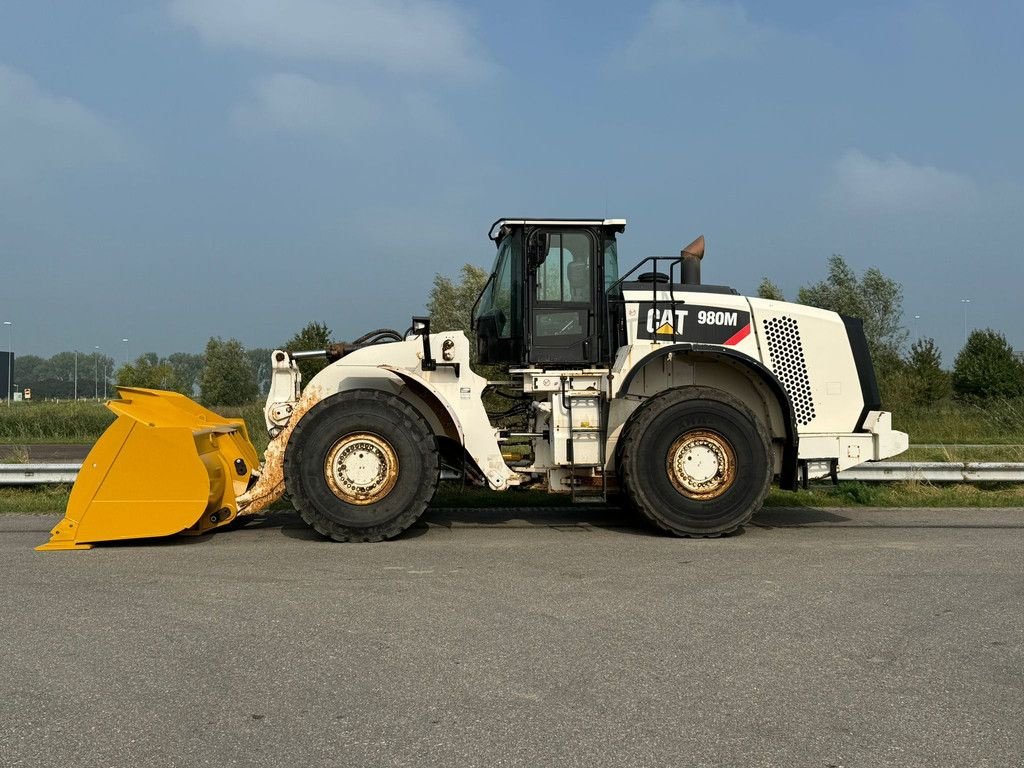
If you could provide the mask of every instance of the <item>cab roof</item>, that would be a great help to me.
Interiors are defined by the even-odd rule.
[[[527,218],[509,217],[499,219],[493,223],[489,231],[489,239],[496,241],[500,239],[502,228],[508,226],[523,226],[527,225],[573,227],[593,227],[598,226],[612,228],[619,232],[623,231],[626,225],[626,219],[567,219],[545,218]]]

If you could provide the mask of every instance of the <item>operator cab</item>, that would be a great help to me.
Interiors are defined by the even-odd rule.
[[[608,287],[618,280],[616,235],[624,231],[625,219],[562,220],[552,219],[500,219],[493,224],[488,235],[498,248],[493,270],[473,310],[479,360],[483,364],[541,365],[551,367],[585,367],[609,363],[613,350],[609,350],[605,311]]]

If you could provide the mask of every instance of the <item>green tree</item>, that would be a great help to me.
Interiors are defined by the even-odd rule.
[[[324,349],[332,343],[332,332],[325,323],[317,322],[310,322],[281,347],[287,351],[307,351]],[[303,384],[307,383],[321,370],[327,365],[326,357],[297,361],[302,377]]]
[[[909,380],[910,396],[915,404],[925,406],[932,405],[948,397],[951,392],[950,374],[941,367],[941,353],[932,338],[917,339],[912,345],[907,363],[907,372]]]
[[[26,386],[34,390],[38,388],[39,383],[44,379],[47,363],[46,359],[35,355],[27,355],[19,356],[15,355],[14,376],[22,387]],[[0,394],[6,391],[6,380],[0,386]]]
[[[767,277],[763,277],[757,289],[757,295],[759,298],[777,301],[786,301],[784,294],[778,286]]]
[[[862,319],[869,347],[877,367],[895,364],[900,358],[908,335],[902,324],[902,303],[903,293],[901,285],[874,267],[869,268],[859,278],[841,255],[833,255],[828,262],[828,274],[825,280],[799,288],[798,299],[800,303],[834,311],[846,315]]]
[[[166,357],[166,362],[173,369],[175,378],[179,382],[182,393],[190,397],[195,396],[199,383],[199,379],[205,363],[204,355],[191,353],[177,352]]]
[[[461,268],[457,282],[446,276],[435,274],[427,305],[427,310],[430,317],[432,331],[462,331],[471,338],[471,310],[488,278],[488,273],[483,269],[471,264],[466,264]]]
[[[439,274],[435,275],[426,307],[431,320],[431,332],[450,331],[462,331],[470,341],[470,360],[476,373],[488,379],[506,378],[504,371],[508,366],[480,366],[477,361],[477,350],[473,332],[471,311],[490,274],[483,269],[471,264],[466,264],[460,269],[458,281]],[[489,410],[502,410],[509,404],[493,394],[487,394],[484,399],[485,405]]]
[[[34,399],[71,399],[75,393],[75,352],[64,351],[47,358],[31,355],[15,357],[14,383],[20,391],[30,387]],[[112,375],[114,368],[114,359],[99,352],[88,354],[79,353],[78,358],[78,397],[92,397],[95,391],[101,398],[103,394],[104,372]]]
[[[63,397],[72,397],[74,390],[75,356],[74,352],[64,351],[55,354],[46,362],[46,370],[52,380],[62,383]],[[81,366],[82,359],[79,355],[79,365]]]
[[[223,340],[218,337],[211,337],[206,346],[204,367],[200,376],[200,387],[201,399],[205,404],[234,406],[251,402],[257,399],[257,387],[255,377],[247,359],[243,345],[236,339]]]
[[[262,397],[266,395],[269,390],[270,377],[271,371],[271,358],[273,350],[261,347],[246,350],[246,356],[253,371],[257,384],[258,394]]]
[[[127,386],[180,392],[184,394],[191,394],[190,389],[186,390],[185,384],[177,376],[174,367],[166,360],[162,360],[154,353],[145,353],[137,358],[134,364],[126,363],[115,373],[118,386]]]
[[[964,347],[956,357],[952,377],[952,385],[955,396],[960,400],[981,401],[997,398],[1009,398],[1024,395],[1024,365],[1016,355],[1004,335],[991,329],[972,331]]]

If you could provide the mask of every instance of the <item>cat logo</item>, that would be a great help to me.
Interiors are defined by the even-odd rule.
[[[683,333],[685,318],[689,314],[688,310],[666,308],[662,310],[654,307],[647,310],[647,331],[656,335],[664,335],[671,336],[678,335]]]

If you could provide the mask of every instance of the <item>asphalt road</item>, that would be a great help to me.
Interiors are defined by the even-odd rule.
[[[54,517],[0,516],[0,766],[822,766],[1021,766],[1024,762],[1024,510],[765,510],[741,535],[702,542],[656,536],[622,511],[573,511],[437,511],[399,542],[340,546],[319,539],[288,514],[242,530],[148,546],[110,546],[82,552],[35,553]]]

